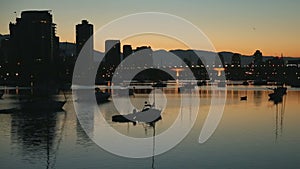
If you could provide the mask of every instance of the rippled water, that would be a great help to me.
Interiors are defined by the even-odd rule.
[[[74,169],[93,168],[117,169],[122,168],[152,168],[152,164],[156,168],[174,168],[240,169],[265,168],[276,169],[283,168],[296,169],[300,168],[300,113],[299,109],[300,101],[300,91],[289,89],[282,104],[276,106],[267,100],[269,91],[265,88],[247,87],[236,87],[228,88],[226,104],[222,120],[213,136],[203,144],[199,144],[198,140],[200,132],[210,107],[211,95],[210,90],[200,89],[200,107],[195,126],[185,139],[173,149],[165,153],[152,158],[136,159],[123,158],[109,153],[99,147],[86,135],[76,117],[71,95],[68,95],[68,101],[64,107],[65,111],[52,113],[47,112],[27,113],[13,111],[0,114],[0,168],[29,168],[33,169],[50,168],[63,169],[70,168]],[[99,108],[110,125],[122,134],[134,137],[152,137],[154,128],[141,124],[134,125],[131,123],[115,123],[111,121],[111,116],[118,113],[112,101],[99,105]],[[167,100],[166,107],[163,113],[162,120],[156,123],[156,134],[160,134],[169,128],[176,118],[185,114],[188,118],[192,107],[187,106],[179,112],[180,94],[175,90],[165,90]],[[1,109],[14,107],[17,100],[16,94],[6,94],[0,101]],[[150,96],[146,94],[137,94],[130,99],[136,107],[141,108],[144,102]],[[248,101],[240,101],[240,96],[248,96]]]

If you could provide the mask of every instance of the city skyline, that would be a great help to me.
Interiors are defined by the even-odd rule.
[[[186,19],[199,28],[205,33],[212,42],[218,52],[223,51],[230,51],[247,55],[252,55],[256,49],[261,50],[265,56],[280,56],[282,52],[284,56],[300,57],[300,52],[298,51],[297,44],[300,24],[296,22],[299,15],[297,9],[299,2],[293,1],[288,1],[282,2],[276,1],[268,2],[239,2],[232,0],[225,3],[221,1],[208,2],[206,1],[198,2],[194,1],[184,2],[180,2],[176,1],[171,4],[169,1],[161,2],[159,6],[149,2],[141,3],[133,1],[121,2],[106,2],[90,1],[84,5],[76,1],[52,2],[36,2],[32,1],[20,2],[12,1],[3,3],[1,11],[0,24],[5,26],[0,27],[0,34],[8,34],[8,24],[15,21],[15,16],[20,17],[20,12],[29,9],[51,9],[54,17],[54,22],[57,23],[57,34],[60,38],[60,42],[75,42],[75,25],[79,23],[82,19],[86,19],[95,26],[95,32],[104,25],[120,17],[134,13],[149,11],[156,11],[168,13],[182,17]],[[143,45],[150,46],[154,49],[162,48],[167,50],[176,49],[185,49],[180,43],[166,43],[166,41],[161,41],[162,37],[153,36],[153,39],[146,43],[142,44],[137,44],[138,40],[134,37],[124,40],[129,44],[135,47]]]
[[[90,0],[79,2],[78,0],[22,1],[11,0],[10,2],[2,2],[0,9],[0,161],[2,168],[35,168],[58,169],[91,168],[117,169],[166,168],[178,169],[187,168],[233,169],[248,168],[299,168],[300,140],[299,124],[300,86],[300,51],[298,45],[300,23],[297,17],[300,0],[288,0],[284,2],[277,0],[254,1],[218,0],[185,0],[144,1],[138,0],[116,1]]]

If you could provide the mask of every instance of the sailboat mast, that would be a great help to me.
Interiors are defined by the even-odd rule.
[[[155,107],[155,100],[156,102],[155,98],[155,95],[156,91],[154,86],[153,99],[153,107]]]
[[[155,136],[156,134],[155,123],[153,123],[153,148],[152,161],[152,169],[154,169],[155,155]]]

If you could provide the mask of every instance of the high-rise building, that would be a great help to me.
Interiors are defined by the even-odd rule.
[[[9,47],[10,39],[9,35],[0,35],[0,67],[1,65],[0,69],[1,68],[8,62],[9,56]]]
[[[258,50],[257,49],[253,56],[254,60],[253,60],[255,65],[259,66],[263,61],[263,59],[262,52]]]
[[[86,20],[82,20],[81,24],[77,24],[76,27],[76,52],[77,56],[78,56],[80,52],[84,45],[86,45],[86,47],[85,49],[89,50],[87,51],[93,52],[94,47],[93,38],[93,25],[91,24]],[[90,41],[87,40],[91,39],[90,40]],[[88,45],[87,43],[88,41]],[[93,53],[89,53],[91,54]]]
[[[53,22],[52,15],[49,10],[44,10],[40,11],[36,10],[30,11],[23,11],[21,14],[21,18],[16,18],[16,23],[9,23],[10,35],[10,42],[11,46],[9,64],[12,71],[22,71],[13,73],[19,75],[23,82],[27,84],[32,80],[38,77],[48,77],[45,73],[49,72],[48,66],[52,65],[48,63],[54,63],[58,55],[59,38],[57,37],[55,32],[56,26]]]
[[[130,45],[123,45],[123,59],[121,60],[127,59],[125,58],[133,53],[132,46]]]
[[[227,73],[227,78],[231,80],[241,80],[245,77],[242,76],[244,75],[242,71],[241,62],[241,55],[239,53],[235,53],[232,55],[231,62],[231,66],[227,69],[229,73],[228,75]]]
[[[112,67],[116,67],[120,64],[121,60],[120,47],[120,41],[118,40],[106,40],[105,43],[105,62],[107,65],[108,66]]]
[[[263,56],[261,51],[257,50],[256,51],[253,56],[253,62],[251,70],[252,70],[253,74],[255,77],[255,79],[261,80],[263,77],[262,78],[263,74],[263,66],[262,68],[263,60]]]
[[[6,74],[8,70],[7,69],[8,59],[10,58],[9,55],[9,36],[4,36],[0,35],[0,83],[4,84],[3,83],[4,78],[5,79],[7,75]]]

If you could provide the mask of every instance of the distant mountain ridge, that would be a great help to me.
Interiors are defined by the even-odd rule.
[[[199,61],[198,56],[202,57],[201,58],[201,60],[204,64],[206,63],[208,58],[205,56],[210,56],[218,54],[223,56],[224,64],[231,64],[232,56],[236,53],[232,52],[224,51],[215,53],[215,52],[206,51],[200,50],[187,50],[177,49],[175,50],[168,50],[170,51],[164,50],[154,50],[153,52],[153,56],[159,57],[163,57],[163,55],[174,54],[181,58],[183,60],[185,59],[190,61],[192,65],[193,64],[197,64]],[[76,52],[76,45],[75,43],[65,42],[61,42],[59,43],[60,51],[63,52],[64,56],[75,56]],[[245,55],[241,54],[241,65],[246,66],[244,65],[249,65],[253,60],[253,56]],[[103,57],[104,57],[104,52],[97,51],[95,50],[94,52],[94,56],[97,60]],[[283,57],[284,61],[286,62],[290,60],[299,60],[300,58],[292,57]],[[265,61],[269,59],[275,58],[277,56],[263,56],[263,61]],[[0,39],[1,38],[6,35],[0,35]]]

